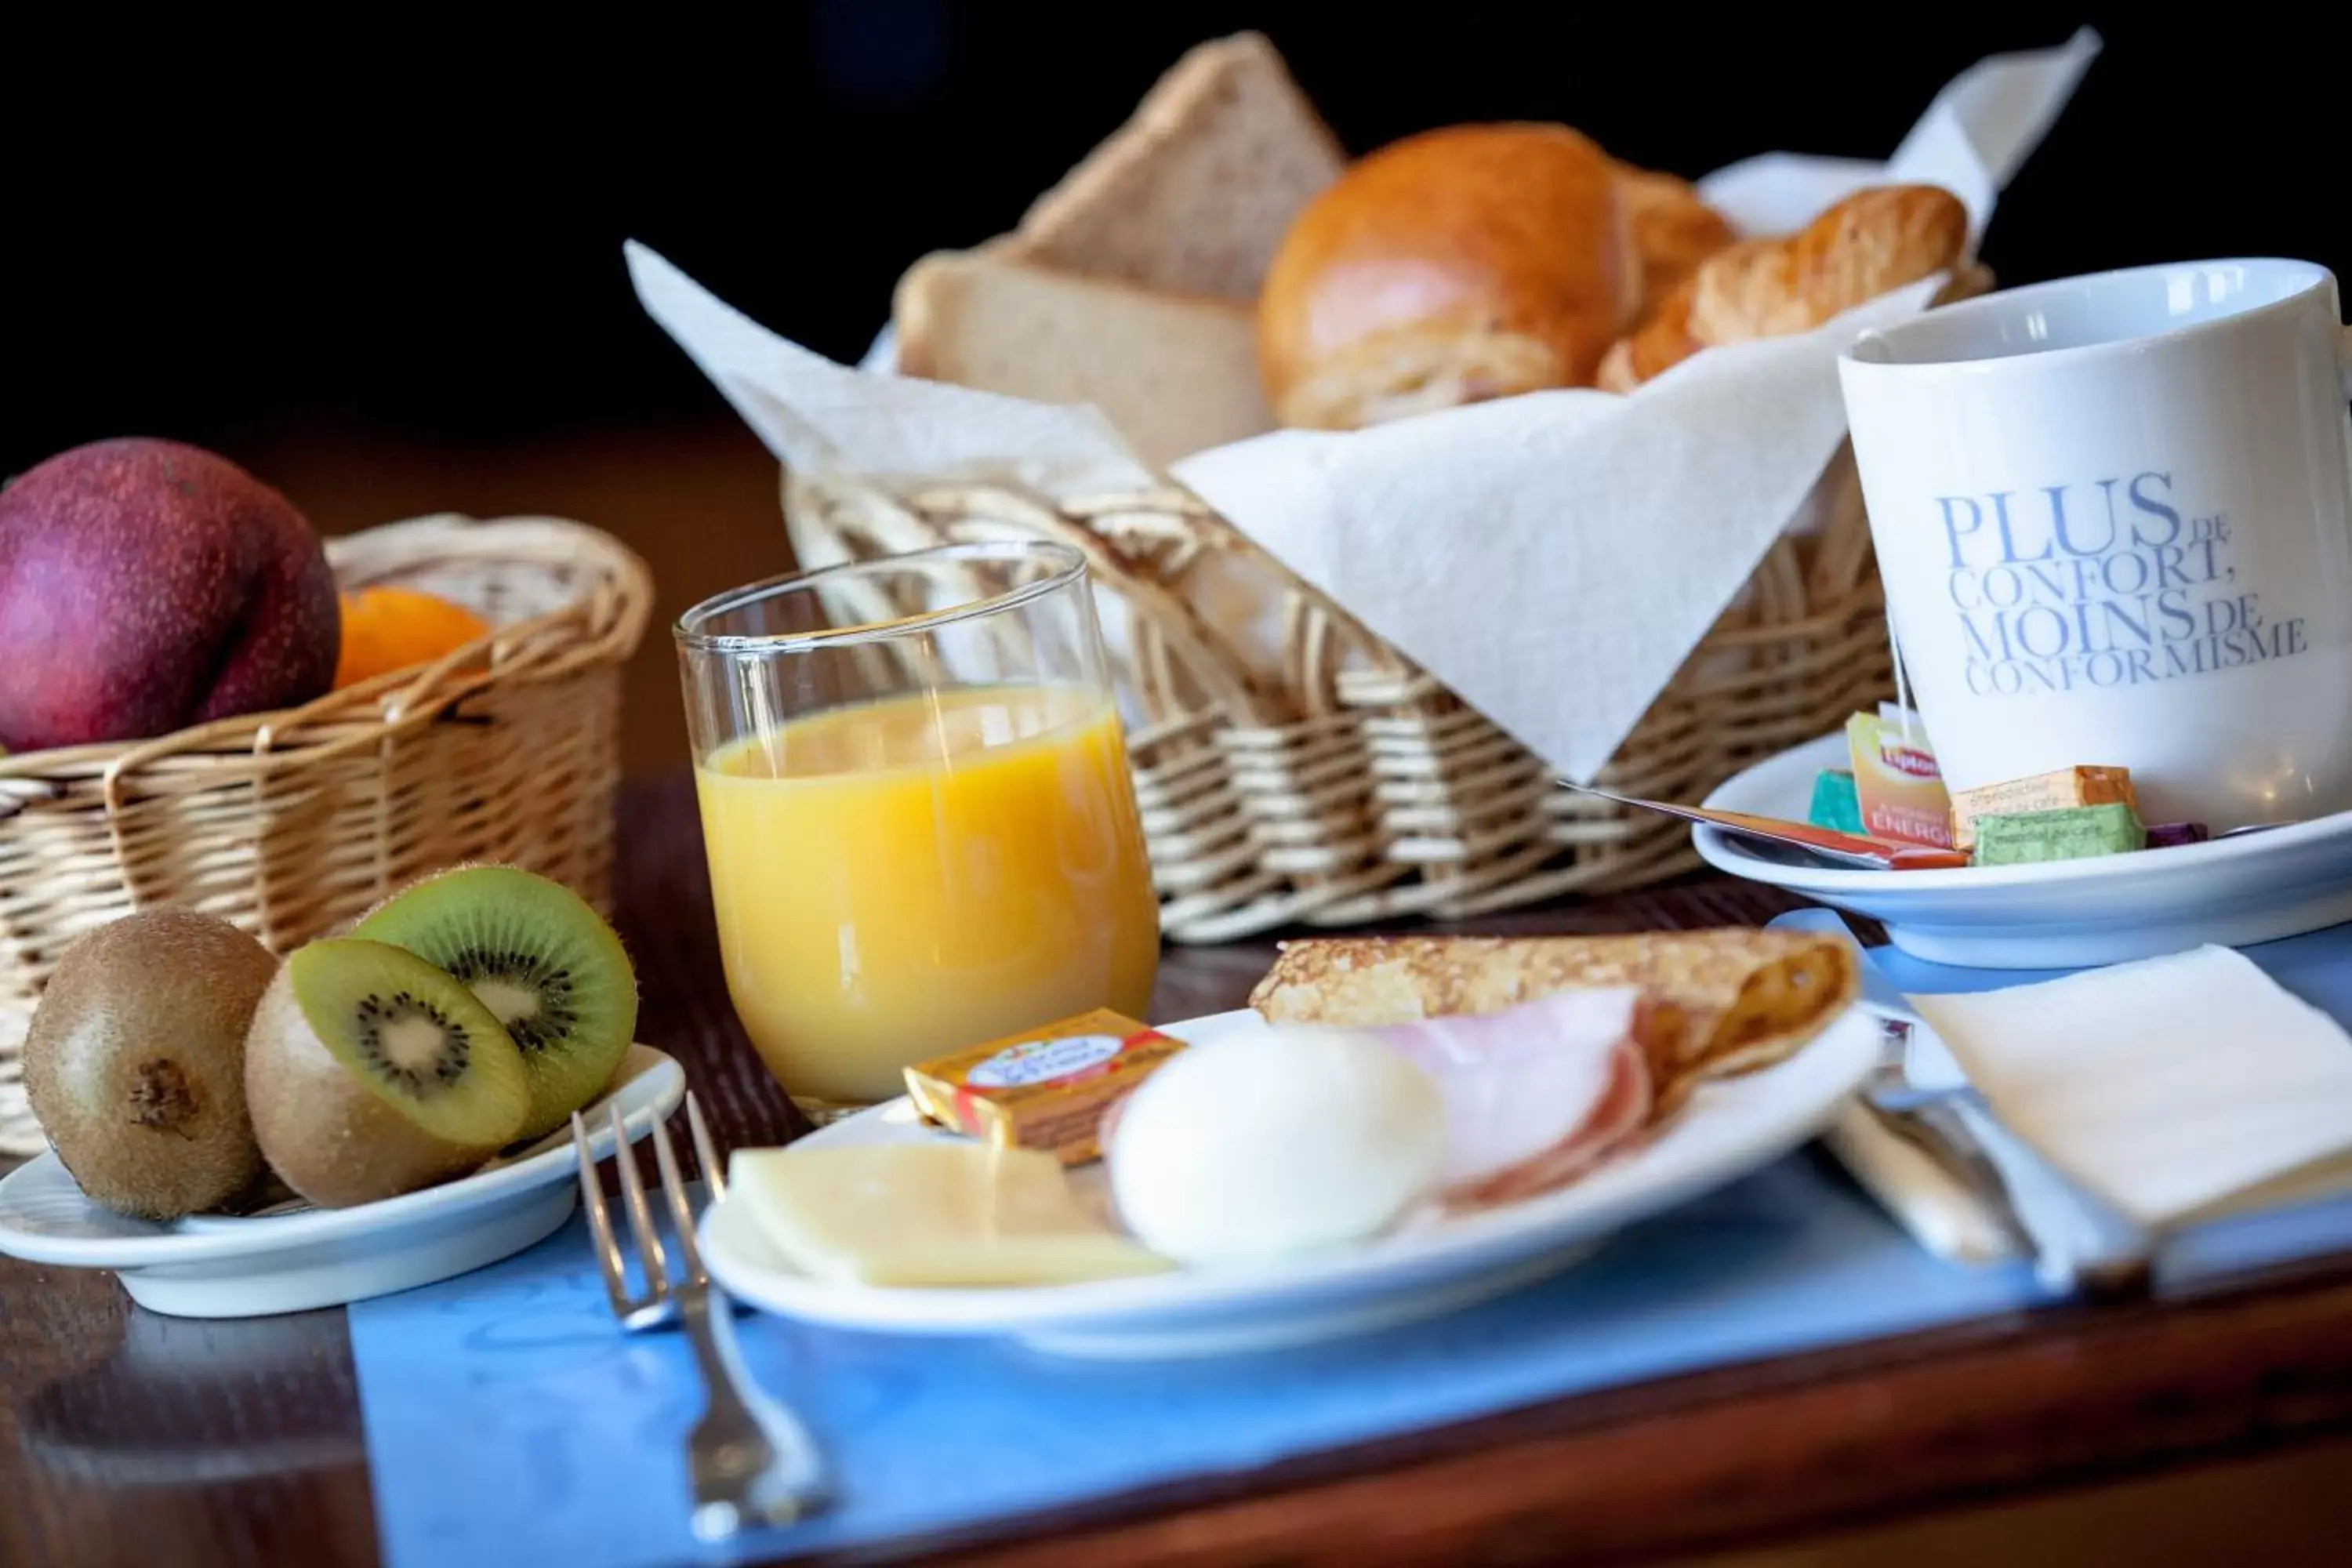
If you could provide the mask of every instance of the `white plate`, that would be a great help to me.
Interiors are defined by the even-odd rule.
[[[1087,1356],[1159,1357],[1265,1350],[1434,1316],[1560,1270],[1622,1226],[1685,1201],[1781,1156],[1816,1133],[1870,1069],[1879,1051],[1879,1025],[1860,1010],[1849,1012],[1790,1060],[1765,1071],[1703,1087],[1654,1143],[1566,1188],[1511,1206],[1433,1225],[1328,1254],[1250,1268],[1188,1270],[1068,1286],[1012,1289],[894,1289],[822,1282],[796,1272],[778,1256],[736,1203],[716,1205],[701,1224],[704,1257],[712,1273],[738,1300],[789,1317],[838,1327],[906,1334],[1010,1336],[1044,1352]],[[814,1132],[803,1146],[911,1142],[947,1136],[921,1124],[902,1099]],[[1191,1041],[1266,1027],[1255,1013],[1234,1012],[1165,1027]],[[1099,1195],[1099,1166],[1076,1172]]]
[[[2209,942],[2240,947],[2352,921],[2352,812],[2252,834],[2188,846],[2043,864],[1896,872],[1838,869],[1782,860],[1705,826],[1693,829],[1699,855],[1722,871],[1783,888],[1883,921],[1894,944],[1926,960],[1967,967],[2050,968],[2100,965],[2181,951]],[[1823,768],[1846,767],[1850,754],[1842,731],[1786,752],[1733,777],[1706,798],[1706,806],[1803,820],[1815,777]]]
[[[83,1195],[55,1154],[47,1152],[0,1179],[0,1253],[37,1263],[116,1270],[131,1299],[156,1312],[205,1318],[259,1316],[345,1303],[452,1277],[518,1252],[562,1226],[577,1202],[576,1170],[568,1127],[465,1178],[398,1197],[339,1210],[296,1205],[248,1217],[198,1216],[164,1224],[123,1216]],[[685,1076],[672,1058],[642,1045],[634,1045],[607,1092],[585,1110],[599,1158],[612,1149],[605,1106],[618,1103],[632,1142],[680,1103]]]

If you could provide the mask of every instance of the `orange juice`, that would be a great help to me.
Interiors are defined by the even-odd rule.
[[[725,969],[735,1006],[768,1066],[796,1098],[846,1104],[870,1103],[903,1092],[902,1069],[913,1062],[1099,1006],[1144,1016],[1159,955],[1158,913],[1117,713],[1107,697],[1081,687],[1041,684],[952,688],[821,711],[731,743],[702,761],[697,781]]]

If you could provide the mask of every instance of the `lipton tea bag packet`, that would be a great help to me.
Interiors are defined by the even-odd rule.
[[[1856,712],[1845,726],[1864,833],[1875,838],[1953,848],[1949,800],[1927,734],[1916,718],[1887,705],[1877,713]]]
[[[1184,1047],[1182,1042],[1108,1009],[1098,1009],[906,1068],[908,1097],[929,1121],[997,1146],[1049,1152],[1067,1166],[1100,1158],[1099,1132],[1106,1111]]]

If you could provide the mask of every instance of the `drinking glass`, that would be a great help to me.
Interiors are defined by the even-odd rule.
[[[755,1047],[797,1104],[819,1122],[899,1094],[907,1065],[1100,1006],[1142,1017],[1159,959],[1158,907],[1084,555],[1056,542],[963,542],[774,579],[725,593],[689,610],[676,629],[719,936],[730,997]]]

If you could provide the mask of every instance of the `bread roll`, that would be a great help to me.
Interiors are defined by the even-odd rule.
[[[1633,238],[1643,267],[1643,310],[1652,313],[1706,258],[1732,245],[1736,237],[1727,221],[1702,199],[1694,186],[1677,176],[1619,164],[1620,195],[1626,205]]]
[[[1881,294],[1956,265],[1967,241],[1967,212],[1957,197],[1937,186],[1892,185],[1862,190],[1830,207],[1797,234],[1769,244],[1738,247],[1710,258],[1695,272],[1690,321],[1692,338],[1704,346],[1807,331]]]
[[[1309,204],[1289,231],[1270,268],[1258,305],[1259,361],[1268,402],[1283,424],[1344,430],[1409,414],[1547,387],[1589,384],[1604,350],[1630,324],[1639,302],[1641,270],[1615,167],[1593,142],[1562,125],[1507,124],[1446,128],[1407,138],[1363,160]]]
[[[1694,287],[1692,279],[1685,278],[1648,313],[1634,332],[1618,341],[1604,357],[1594,384],[1606,391],[1626,393],[1696,352],[1699,346],[1690,335],[1689,322]]]

